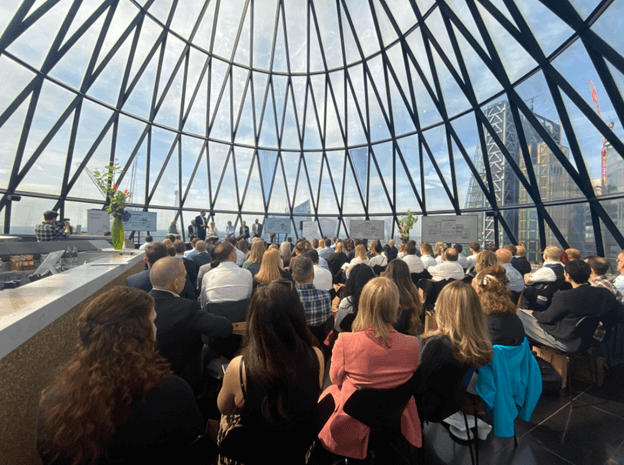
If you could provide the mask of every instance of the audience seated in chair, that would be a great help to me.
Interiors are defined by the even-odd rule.
[[[421,259],[421,258],[416,255],[416,245],[415,241],[411,240],[406,243],[405,248],[405,256],[401,259],[406,262],[409,268],[410,273],[422,273],[425,268]]]
[[[254,240],[254,241],[251,247],[251,251],[247,260],[243,263],[242,268],[249,270],[253,277],[259,271],[262,262],[262,258],[264,254],[266,249],[265,244],[263,240]]]
[[[338,332],[345,331],[351,331],[351,325],[357,315],[361,293],[365,285],[371,280],[376,277],[374,271],[368,265],[362,264],[358,264],[353,268],[346,285],[345,297],[340,302],[337,315],[334,324],[334,330]]]
[[[527,286],[524,292],[524,296],[532,310],[544,311],[550,306],[553,296],[565,282],[564,271],[564,267],[560,260],[562,253],[561,249],[554,246],[547,246],[543,253],[544,262],[542,267],[534,272],[524,275],[524,280]]]
[[[398,287],[400,299],[397,320],[393,327],[402,334],[416,336],[421,333],[421,326],[424,321],[423,308],[417,288],[412,281],[407,264],[401,260],[393,260],[388,266],[384,276],[394,282]]]
[[[303,254],[303,256],[308,258],[312,261],[314,272],[314,279],[313,283],[316,289],[324,290],[330,292],[330,296],[331,298],[335,297],[332,280],[333,278],[330,271],[319,266],[319,255],[317,251],[313,249],[306,249]]]
[[[287,443],[280,444],[280,448],[289,449],[295,439],[288,435],[288,428],[303,424],[304,430],[300,436],[308,437],[309,431],[304,429],[306,425],[312,431],[307,446],[301,449],[302,458],[314,438],[315,423],[311,420],[317,409],[317,401],[323,381],[324,365],[322,353],[311,345],[310,334],[307,328],[305,311],[290,281],[275,281],[257,289],[252,299],[247,319],[248,341],[241,356],[234,358],[228,365],[218,399],[218,405],[222,415],[218,442],[222,443],[233,428],[238,424],[269,429],[275,438],[292,439]],[[274,461],[280,451],[275,450],[276,455],[267,459],[264,463],[293,463]],[[246,448],[248,444],[239,444],[239,448]]]
[[[352,418],[344,412],[344,404],[358,387],[386,389],[401,385],[411,378],[418,365],[418,339],[397,333],[391,326],[396,320],[396,313],[399,303],[399,296],[397,286],[386,278],[375,278],[366,285],[362,293],[357,317],[353,325],[354,333],[342,333],[338,338],[333,350],[330,374],[333,385],[326,390],[323,395],[333,395],[337,408],[319,434],[319,438],[324,447],[335,454],[360,459],[366,458],[370,428]],[[421,433],[415,401],[411,398],[402,416],[401,431],[410,444],[417,447],[421,446]]]
[[[321,345],[331,330],[333,323],[333,319],[331,313],[331,300],[329,292],[324,290],[316,289],[313,283],[314,279],[314,268],[311,260],[304,256],[302,256],[297,259],[292,267],[292,276],[296,283],[297,292],[304,307],[308,326]]]
[[[511,294],[513,303],[517,303],[520,296],[525,286],[523,278],[519,271],[514,268],[511,262],[513,255],[508,249],[498,249],[495,253],[499,261],[506,272],[508,284],[507,286]]]
[[[253,285],[253,277],[249,270],[242,269],[236,265],[236,253],[234,247],[231,243],[226,241],[217,245],[214,251],[215,259],[219,261],[219,266],[203,276],[202,288],[200,298],[202,308],[209,302],[235,301],[250,298],[252,293]]]
[[[197,276],[197,280],[199,280],[199,269],[203,266],[211,262],[211,258],[210,254],[207,250],[207,245],[205,241],[198,240],[195,244],[195,249],[197,253],[188,257],[196,266],[198,271]]]
[[[259,272],[254,277],[254,288],[259,285],[263,285],[279,279],[286,280],[292,280],[291,274],[287,271],[283,269],[281,256],[278,250],[269,249],[264,254]]]
[[[200,394],[202,390],[201,358],[203,346],[202,335],[214,338],[223,338],[232,333],[232,325],[226,318],[206,313],[200,307],[197,301],[180,298],[179,293],[183,289],[185,281],[185,268],[178,258],[172,257],[166,257],[156,262],[150,271],[150,279],[154,288],[149,293],[155,301],[157,338],[157,347],[162,355],[168,360],[174,373],[188,382],[196,394]]]
[[[440,281],[450,279],[461,280],[465,277],[465,273],[462,267],[458,262],[458,254],[456,248],[449,248],[445,250],[442,262],[437,265],[429,267],[427,271],[430,273],[434,281]]]
[[[156,335],[154,301],[145,291],[127,287],[116,287],[92,300],[78,319],[79,340],[72,359],[60,372],[52,385],[43,391],[37,421],[36,437],[39,454],[45,465],[100,462],[105,456],[106,463],[195,463],[184,452],[206,428],[191,388],[186,381],[172,373],[169,362],[155,348]]]

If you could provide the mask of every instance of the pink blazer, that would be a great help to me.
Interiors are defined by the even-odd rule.
[[[358,387],[384,388],[393,388],[406,382],[412,375],[418,366],[419,347],[417,338],[406,336],[391,329],[387,345],[381,345],[368,336],[369,331],[361,331],[354,333],[340,333],[333,349],[330,374],[333,385],[326,389],[321,398],[330,393],[335,399],[336,407],[332,415],[318,436],[326,448],[336,454],[363,460],[367,453],[369,433],[368,427],[343,412],[343,405]],[[417,447],[421,447],[421,430],[415,401],[412,397],[403,414],[401,422],[402,433],[411,444]]]

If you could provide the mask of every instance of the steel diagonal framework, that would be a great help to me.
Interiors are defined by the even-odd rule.
[[[64,214],[81,204],[104,205],[104,200],[84,183],[85,171],[116,161],[124,168],[115,184],[129,187],[131,170],[139,174],[132,207],[163,212],[182,223],[203,206],[212,218],[231,217],[236,225],[246,217],[286,216],[290,219],[295,237],[300,234],[299,221],[309,218],[317,222],[324,235],[349,235],[349,218],[388,219],[388,239],[396,234],[399,218],[408,208],[419,214],[480,214],[482,241],[530,243],[536,253],[548,243],[579,246],[574,231],[591,228],[586,250],[605,255],[624,245],[624,220],[607,212],[624,199],[624,186],[607,189],[595,180],[593,147],[584,129],[607,141],[616,163],[624,163],[622,78],[624,58],[608,28],[622,8],[612,0],[603,0],[588,14],[581,14],[569,0],[437,1],[424,7],[420,0],[385,0],[318,2],[310,0],[169,1],[102,0],[98,2],[9,0],[0,9],[6,21],[0,24],[0,77],[7,77],[6,98],[0,102],[0,152],[5,170],[0,174],[0,206],[5,234],[24,221],[11,202],[18,195]],[[597,116],[574,78],[575,69],[564,60],[579,43],[613,125]],[[539,18],[546,15],[560,33],[556,44],[540,34]],[[31,40],[38,35],[48,41],[43,50]],[[508,53],[527,58],[511,64]],[[45,182],[34,182],[38,173],[45,173]]]

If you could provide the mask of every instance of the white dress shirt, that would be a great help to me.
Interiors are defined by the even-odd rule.
[[[464,270],[468,268],[468,262],[469,264],[467,257],[460,253],[459,252],[457,262],[461,265]]]
[[[429,267],[434,266],[438,264],[436,260],[430,255],[422,255],[421,259],[424,269],[428,269]]]
[[[185,251],[183,255],[185,259],[186,258],[187,258],[194,255],[198,254],[198,253],[197,249],[193,248],[190,250]]]
[[[243,263],[245,262],[247,257],[250,253],[249,251],[247,255],[238,249],[235,249],[237,258],[236,261],[236,265],[240,267],[242,267]]]
[[[369,259],[370,265],[372,267],[376,265],[381,266],[381,267],[386,266],[388,262],[386,256],[382,254],[373,257]]]
[[[530,278],[529,283],[537,283],[544,282],[546,283],[551,282],[555,282],[557,278],[556,273],[549,267],[544,265],[551,264],[556,264],[563,265],[560,261],[545,260],[542,267],[534,272],[529,274]]]
[[[476,265],[477,257],[478,254],[474,254],[467,257],[468,264],[468,268],[472,268]]]
[[[144,250],[147,246],[148,244],[149,246],[150,242],[146,242],[144,243],[140,246],[139,250]]]
[[[238,301],[252,296],[253,278],[250,271],[239,267],[233,262],[228,261],[222,263],[216,268],[204,275],[202,283],[202,290],[200,298],[202,308],[209,302]]]
[[[314,265],[314,279],[313,283],[316,289],[319,289],[329,291],[333,289],[332,276],[331,272],[318,265]]]
[[[416,255],[405,255],[402,260],[408,265],[410,273],[420,273],[424,271],[424,267],[421,258]]]
[[[449,279],[462,280],[465,276],[464,271],[460,264],[456,261],[443,261],[443,262],[435,266],[430,267],[428,270],[432,277],[433,281],[439,281]]]

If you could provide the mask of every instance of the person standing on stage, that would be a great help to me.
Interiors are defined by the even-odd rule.
[[[202,240],[206,240],[206,230],[208,223],[206,216],[206,210],[201,210],[200,215],[195,218],[195,225],[197,229],[197,236]]]
[[[243,239],[247,240],[250,238],[249,227],[247,226],[245,221],[242,221],[241,227],[239,229],[239,235],[238,240]]]
[[[252,231],[253,237],[261,237],[263,228],[263,226],[260,222],[259,224],[259,219],[256,218],[255,222],[252,226]]]

